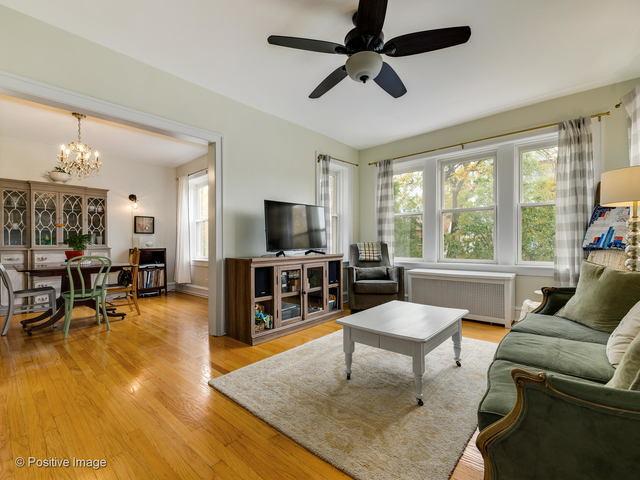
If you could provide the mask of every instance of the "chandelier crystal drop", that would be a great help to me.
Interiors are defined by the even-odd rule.
[[[90,176],[99,172],[102,162],[98,151],[93,151],[92,147],[82,142],[81,137],[81,120],[87,117],[86,115],[75,112],[71,114],[77,119],[78,125],[78,135],[77,140],[60,146],[60,151],[57,156],[58,163],[57,168],[68,174],[82,178]]]

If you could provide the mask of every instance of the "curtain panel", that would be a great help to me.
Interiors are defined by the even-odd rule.
[[[383,242],[387,244],[390,258],[393,258],[394,228],[394,200],[393,177],[393,166],[391,160],[378,161],[376,206],[377,218],[377,229],[378,241]]]
[[[187,284],[191,283],[191,264],[190,241],[189,202],[189,180],[187,175],[178,178],[178,194],[177,217],[177,240],[176,247],[175,282],[178,284]]]
[[[640,87],[636,87],[633,91],[629,92],[622,100],[626,111],[630,119],[629,134],[629,144],[630,166],[636,166],[640,165]]]
[[[331,158],[329,155],[321,154],[318,155],[319,169],[319,192],[318,199],[321,206],[325,207],[325,219],[327,252],[334,253],[332,247],[332,237],[333,233],[331,223],[330,200],[330,168]]]
[[[573,286],[577,284],[581,264],[584,257],[582,244],[586,228],[593,208],[594,196],[594,174],[593,147],[590,118],[580,118],[559,123],[558,154],[556,176],[556,202],[555,279],[563,286]]]

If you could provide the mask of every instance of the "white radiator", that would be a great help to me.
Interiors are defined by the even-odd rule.
[[[410,302],[444,307],[466,309],[470,312],[465,318],[501,324],[510,327],[513,320],[515,297],[515,274],[505,273],[449,270],[418,269],[408,270],[408,293]]]

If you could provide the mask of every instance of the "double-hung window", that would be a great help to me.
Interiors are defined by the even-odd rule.
[[[519,156],[519,259],[519,263],[550,263],[554,261],[555,243],[555,209],[556,187],[555,175],[558,151],[557,142],[540,145],[522,147],[518,150]]]
[[[208,177],[206,171],[205,173],[194,175],[189,178],[189,210],[190,232],[191,254],[193,260],[207,260],[208,256]]]
[[[491,262],[495,261],[496,212],[496,154],[488,154],[477,157],[440,162],[441,196],[441,206],[440,213],[441,221],[440,258],[444,261],[468,261]]]
[[[336,161],[331,161],[329,168],[329,225],[331,244],[326,246],[330,253],[343,253],[348,256],[349,246],[352,241],[352,226],[353,222],[352,213],[352,196],[351,192],[352,176],[352,170],[349,166]],[[318,168],[317,175],[317,202],[320,202],[320,171]]]
[[[423,258],[423,170],[395,174],[393,178],[394,196],[394,248],[396,256],[402,258]]]

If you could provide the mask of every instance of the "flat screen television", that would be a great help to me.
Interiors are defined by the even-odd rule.
[[[291,250],[300,250],[321,249],[327,247],[327,240],[325,220],[325,208],[320,206],[265,200],[265,222],[267,251],[272,252]]]

